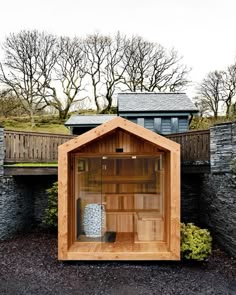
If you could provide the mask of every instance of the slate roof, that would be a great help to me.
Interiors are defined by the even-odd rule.
[[[147,111],[148,112],[152,111],[156,112],[171,111],[175,112],[176,111],[183,111],[198,112],[197,108],[190,99],[185,93],[157,93],[145,92],[139,93],[132,92],[128,93],[118,93],[118,112],[143,112]]]
[[[65,126],[84,125],[94,125],[96,126],[104,123],[116,117],[116,115],[73,115],[65,122]]]

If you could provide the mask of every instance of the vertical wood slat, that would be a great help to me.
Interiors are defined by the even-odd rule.
[[[58,146],[63,143],[75,137],[70,135],[51,134],[43,133],[31,132],[9,131],[4,131],[5,149],[5,162],[57,162],[58,158]]]
[[[181,133],[166,135],[166,137],[180,144],[181,146],[181,157],[182,161],[209,161],[210,159],[210,131],[208,130],[204,130],[200,131],[190,131],[183,133]]]
[[[5,131],[5,162],[56,162],[58,158],[58,152],[57,150],[59,145],[76,136],[67,135],[53,134],[30,132],[9,131]],[[181,133],[167,135],[166,137],[180,144],[181,146],[181,155],[182,161],[209,161],[210,157],[210,134],[209,130],[204,130],[202,131],[192,131]],[[126,150],[128,141],[132,141],[129,151],[132,151],[136,143],[135,139],[127,134],[124,134],[120,131],[118,136],[112,140],[110,138],[110,148],[112,152],[117,147],[124,145],[124,150]],[[104,140],[104,146],[100,146],[100,151],[103,152],[106,145],[106,140]],[[139,141],[139,149],[142,150],[144,143],[140,144]]]

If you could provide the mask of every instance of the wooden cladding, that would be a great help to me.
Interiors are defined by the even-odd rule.
[[[166,137],[180,144],[181,146],[181,160],[186,162],[187,161],[210,161],[210,130],[203,130],[201,131],[191,131],[183,133],[179,133],[167,135]]]
[[[129,195],[107,195],[105,196],[106,208],[107,210],[111,209],[119,210],[123,210],[134,209],[134,197],[135,196],[127,194]]]
[[[143,194],[120,194],[104,195],[103,198],[105,202],[107,211],[108,210],[114,211],[123,210],[129,211],[150,210],[154,210],[162,213],[162,198],[164,197],[159,194],[149,194],[145,193]]]
[[[137,227],[137,233],[136,242],[149,241],[162,241],[164,238],[164,224],[162,216],[160,214],[151,212],[140,212],[135,216]]]
[[[5,131],[5,162],[10,162],[14,163],[21,162],[57,162],[58,158],[58,146],[75,137],[76,136],[68,135],[52,134],[31,132],[9,131]],[[167,135],[166,137],[180,144],[181,146],[181,159],[183,162],[190,161],[210,161],[210,130],[204,130],[202,131],[191,131]],[[144,151],[155,152],[159,149],[154,146],[136,137],[120,131],[118,135],[114,135],[111,137],[106,136],[102,141],[90,143],[89,146],[85,146],[80,149],[80,152],[90,151],[105,152],[116,152],[116,148],[123,148],[123,152],[140,152]]]
[[[4,135],[5,145],[5,162],[58,162],[58,146],[64,143],[74,137],[74,136],[54,134],[27,132],[9,131],[5,131]]]
[[[141,153],[145,152],[156,153],[160,150],[154,145],[145,140],[141,139],[138,137],[127,132],[121,130],[117,130],[117,131],[109,134],[99,139],[89,143],[83,147],[79,148],[78,152],[83,153],[115,153],[121,150],[125,153]]]
[[[133,213],[121,212],[116,212],[118,213],[112,212],[107,212],[106,217],[106,221],[107,231],[124,232],[133,232],[134,223],[133,220]]]

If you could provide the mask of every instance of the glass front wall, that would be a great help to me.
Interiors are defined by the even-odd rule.
[[[75,177],[74,182],[75,188],[74,192],[75,196],[75,221],[76,241],[81,242],[117,243],[126,237],[131,243],[142,243],[164,241],[164,206],[164,156],[161,154],[157,156],[138,156],[134,155],[124,156],[80,157],[75,159]]]

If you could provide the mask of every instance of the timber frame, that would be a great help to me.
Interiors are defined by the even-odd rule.
[[[58,259],[61,260],[180,260],[180,145],[143,127],[129,121],[120,117],[116,117],[110,121],[103,124],[59,146],[58,153],[58,248]],[[108,251],[97,250],[93,251],[84,249],[81,252],[77,246],[78,242],[75,239],[73,232],[74,225],[72,193],[73,180],[71,182],[71,167],[73,159],[73,154],[80,154],[89,145],[97,142],[102,139],[114,134],[118,129],[136,138],[146,142],[152,146],[154,151],[165,154],[165,179],[164,186],[166,202],[166,220],[164,228],[165,233],[165,248],[163,242],[159,243],[155,251],[145,251],[145,244],[140,252]],[[110,150],[103,146],[104,151],[101,151],[100,155],[107,155]],[[129,154],[129,150],[124,150],[124,154]],[[87,153],[92,156],[93,152]]]

